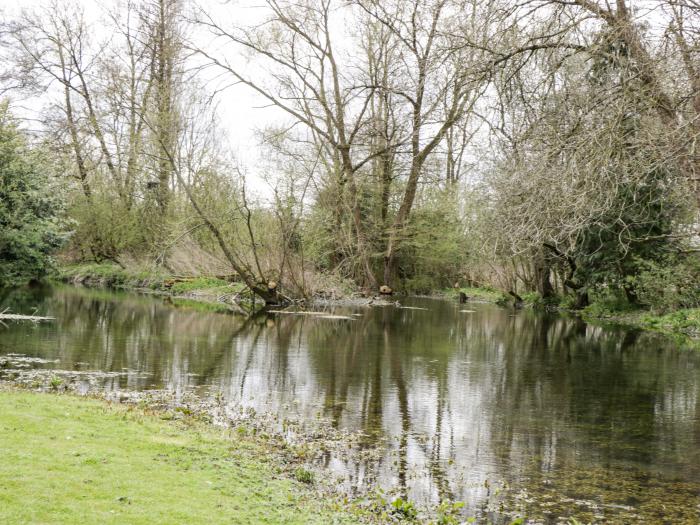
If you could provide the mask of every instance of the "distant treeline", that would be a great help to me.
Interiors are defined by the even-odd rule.
[[[186,0],[144,0],[77,6],[73,2],[54,0],[6,17],[3,22],[2,81],[12,108],[31,101],[41,118],[16,125],[4,108],[0,258],[5,269],[0,278],[9,283],[45,274],[58,245],[64,259],[163,268],[177,274],[235,274],[256,294],[271,302],[359,288],[375,291],[382,285],[417,294],[458,285],[487,286],[581,308],[597,297],[665,310],[700,305],[699,233],[700,157],[695,149],[700,128],[700,3],[663,0],[652,3],[594,0],[265,0],[250,6],[230,3],[203,7]],[[231,85],[243,85],[280,115],[278,124],[258,130],[261,163],[245,167],[233,157],[218,105]],[[18,214],[8,199],[24,199],[34,211]]]

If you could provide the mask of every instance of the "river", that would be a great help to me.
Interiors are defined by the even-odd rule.
[[[363,433],[362,447],[378,451],[373,455],[324,456],[325,469],[339,476],[349,492],[372,483],[421,503],[436,503],[444,499],[465,501],[465,513],[498,522],[517,511],[545,523],[556,523],[564,516],[576,516],[582,521],[620,523],[700,523],[700,352],[680,348],[670,339],[640,331],[589,325],[578,319],[526,310],[515,311],[488,304],[461,305],[448,300],[408,298],[400,302],[409,307],[333,308],[331,313],[342,318],[272,314],[248,318],[176,308],[163,298],[69,287],[6,290],[0,293],[0,310],[8,306],[13,312],[57,317],[51,323],[12,323],[0,329],[0,356],[12,353],[49,361],[36,366],[119,373],[101,379],[99,387],[109,391],[157,389],[219,393],[225,402],[305,420],[323,419],[338,429]]]

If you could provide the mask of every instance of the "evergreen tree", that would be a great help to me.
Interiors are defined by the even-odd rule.
[[[46,171],[42,166],[41,156],[37,150],[31,148],[24,133],[19,129],[8,108],[8,103],[3,103],[0,107],[0,286],[16,285],[45,278],[52,268],[51,253],[61,245],[65,237],[62,227],[59,201],[51,192]]]

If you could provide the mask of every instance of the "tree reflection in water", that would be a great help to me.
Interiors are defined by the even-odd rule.
[[[109,292],[61,288],[2,291],[0,304],[18,312],[38,305],[38,313],[56,316],[57,323],[33,326],[15,324],[1,332],[0,354],[14,352],[61,361],[56,367],[130,372],[104,381],[106,390],[166,388],[178,393],[190,389],[215,389],[232,403],[310,420],[323,415],[337,428],[364,432],[359,447],[381,447],[382,453],[369,463],[365,455],[356,454],[347,459],[325,455],[325,465],[346,477],[348,489],[373,481],[418,501],[463,500],[469,513],[493,514],[500,504],[546,518],[565,514],[572,508],[585,508],[591,521],[617,515],[655,520],[697,521],[700,498],[700,354],[678,349],[668,340],[645,333],[589,326],[579,320],[527,311],[514,312],[489,305],[475,305],[469,315],[448,301],[415,300],[411,303],[429,310],[382,308],[335,311],[342,314],[361,313],[354,321],[285,315],[245,318],[175,309],[157,299]]]

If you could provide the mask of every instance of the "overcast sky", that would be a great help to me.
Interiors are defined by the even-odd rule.
[[[234,84],[218,94],[218,114],[231,149],[249,174],[253,188],[260,194],[264,194],[267,188],[260,178],[261,164],[261,151],[256,131],[274,123],[290,122],[289,118],[279,109],[269,107],[264,99],[245,86]],[[255,25],[266,15],[262,0],[191,0],[192,5],[205,9],[223,27],[232,27],[236,25]],[[225,57],[245,74],[255,78],[260,70],[235,48],[214,43],[211,37],[201,31],[190,36],[203,48],[218,57]],[[106,11],[120,5],[120,0],[72,0],[82,6],[97,32],[100,28],[100,20]],[[49,4],[51,0],[0,0],[0,7],[6,16],[11,16],[21,9],[30,9]],[[654,0],[638,0],[631,4],[639,8],[638,13],[648,21],[660,18],[661,13],[657,12],[660,4]],[[230,82],[230,76],[224,81],[212,70],[207,70],[202,80],[208,83],[207,89],[217,89]],[[21,102],[25,105],[25,114],[39,110],[45,103],[45,96],[35,99]],[[337,32],[342,35],[348,29],[340,26]],[[97,35],[106,39],[110,35]]]
[[[217,102],[218,114],[232,150],[251,176],[251,182],[258,191],[264,191],[266,186],[259,177],[260,153],[259,141],[256,137],[256,131],[276,122],[284,121],[288,118],[278,109],[268,107],[263,99],[246,86],[237,85],[231,86],[225,81],[217,81],[214,77],[215,71],[204,72],[205,80],[211,81],[208,88],[216,89],[229,85],[226,89],[219,93]],[[214,14],[217,21],[225,25],[243,24],[248,25],[260,19],[264,12],[259,1],[253,0],[197,0],[193,5],[201,7]],[[246,58],[230,46],[214,48],[210,37],[204,34],[197,34],[192,37],[207,50],[216,53],[220,56],[224,55],[244,71],[252,68]],[[98,32],[104,11],[120,4],[119,0],[73,0],[74,3],[83,7],[90,22]],[[0,0],[1,13],[6,17],[11,17],[19,13],[20,9],[32,9],[49,5],[51,0]],[[13,96],[14,105],[23,116],[34,117],[36,112],[41,110],[46,101],[45,97],[38,97],[31,99],[22,99]],[[105,38],[109,35],[98,35]]]

